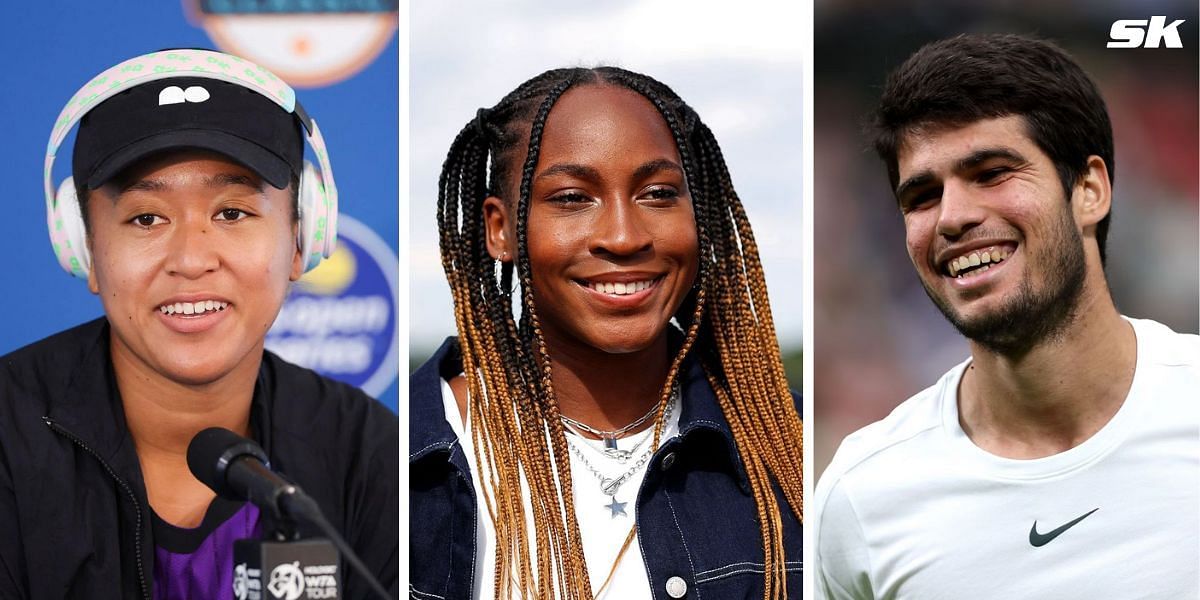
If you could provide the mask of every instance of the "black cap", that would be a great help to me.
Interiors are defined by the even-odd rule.
[[[300,177],[303,163],[303,140],[297,118],[260,93],[236,84],[210,78],[174,77],[145,83],[115,95],[95,107],[81,120],[73,151],[73,176],[77,184],[86,183],[87,189],[96,189],[137,161],[165,150],[185,148],[205,149],[220,153],[252,170],[277,189],[286,188],[291,176]]]

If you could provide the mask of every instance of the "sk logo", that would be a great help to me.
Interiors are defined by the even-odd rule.
[[[1162,42],[1167,48],[1183,48],[1180,35],[1177,28],[1186,20],[1175,20],[1166,26],[1166,16],[1153,16],[1149,21],[1142,19],[1136,19],[1118,20],[1113,23],[1110,30],[1110,40],[1107,44],[1106,48],[1158,48]]]
[[[185,89],[175,86],[170,86],[161,90],[159,96],[159,106],[182,103],[186,102],[199,103],[206,101],[210,98],[210,94],[205,88],[198,86],[191,86]]]

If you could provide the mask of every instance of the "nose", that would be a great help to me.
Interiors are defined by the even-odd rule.
[[[944,184],[938,206],[937,234],[955,239],[984,221],[987,213],[965,184],[951,179]]]
[[[620,199],[604,203],[598,214],[595,230],[591,238],[591,249],[593,253],[615,256],[632,256],[650,248],[653,243],[653,236],[647,225],[641,208],[634,201],[627,199]]]
[[[168,273],[191,279],[197,278],[209,272],[215,271],[220,263],[216,237],[211,222],[196,222],[186,218],[174,226],[168,245],[165,266]]]

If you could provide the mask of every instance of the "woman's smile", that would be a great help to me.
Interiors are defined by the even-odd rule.
[[[527,227],[527,246],[536,309],[548,343],[590,347],[605,353],[629,353],[652,347],[664,335],[669,322],[690,291],[698,269],[698,241],[690,192],[672,133],[658,110],[642,96],[624,88],[587,84],[567,91],[547,117],[537,167],[534,173]]]
[[[263,336],[280,309],[290,281],[299,276],[301,265],[296,247],[291,193],[265,184],[255,173],[214,153],[188,151],[149,161],[93,193],[89,203],[93,260],[89,288],[100,296],[113,328],[113,356],[175,381],[196,384],[216,381],[251,363],[243,360],[262,351]]]

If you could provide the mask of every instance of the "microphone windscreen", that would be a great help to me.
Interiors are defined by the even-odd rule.
[[[187,462],[190,470],[197,479],[223,497],[237,499],[245,498],[231,488],[227,483],[227,470],[231,463],[241,457],[250,457],[258,460],[265,465],[269,462],[265,453],[256,443],[224,428],[214,427],[203,430],[196,435],[189,444],[187,452]]]

